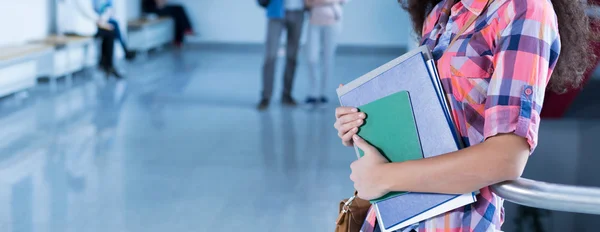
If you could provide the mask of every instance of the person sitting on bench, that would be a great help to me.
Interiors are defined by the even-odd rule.
[[[162,17],[170,17],[174,20],[175,24],[175,45],[180,48],[183,43],[185,35],[194,35],[192,25],[186,12],[184,7],[180,5],[172,4],[167,4],[167,0],[142,0],[142,11],[147,14],[154,14],[158,15]]]
[[[114,41],[116,37],[115,29],[112,25],[108,23],[109,19],[104,15],[99,15],[95,10],[92,0],[65,0],[65,8],[67,11],[68,19],[62,21],[65,35],[70,35],[100,38],[102,42],[101,49],[100,63],[99,64],[100,68],[106,75],[106,77],[114,76],[119,79],[123,77],[121,76],[114,66]]]
[[[113,0],[94,0],[94,6],[96,11],[99,15],[103,15],[104,17],[108,18],[108,22],[113,28],[114,33],[116,38],[119,42],[125,54],[126,60],[131,60],[135,58],[135,53],[128,49],[126,42],[122,35],[120,27],[118,21],[114,17]]]

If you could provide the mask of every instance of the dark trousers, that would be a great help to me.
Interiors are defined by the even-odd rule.
[[[100,67],[104,69],[112,69],[114,64],[113,65],[114,49],[114,41],[116,37],[115,30],[107,30],[102,28],[98,28],[98,31],[95,37],[100,38],[101,40],[101,48],[100,63]]]
[[[280,44],[280,39],[283,29],[286,29],[287,33],[286,54],[286,62],[284,76],[284,86],[283,95],[287,97],[291,97],[294,78],[296,70],[298,53],[304,17],[304,11],[287,11],[284,19],[269,19],[268,24],[265,57],[263,69],[263,84],[262,99],[270,99],[272,94],[273,88],[277,54]]]
[[[178,5],[169,5],[157,10],[157,14],[161,16],[170,17],[174,19],[175,25],[175,41],[179,43],[183,42],[186,31],[192,31],[192,26],[188,16],[185,10],[182,6]]]

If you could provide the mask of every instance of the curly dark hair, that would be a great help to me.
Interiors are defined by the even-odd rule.
[[[558,19],[559,27],[559,31],[561,38],[561,52],[549,84],[547,88],[557,93],[564,93],[570,89],[579,87],[583,80],[584,72],[593,65],[591,61],[594,57],[590,50],[589,40],[593,35],[590,30],[589,21],[585,13],[585,5],[579,0],[551,0]],[[423,25],[427,16],[437,4],[443,0],[398,0],[404,9],[408,11],[411,17],[415,31],[420,36]]]

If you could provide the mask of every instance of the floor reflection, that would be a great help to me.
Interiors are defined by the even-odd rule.
[[[36,231],[89,231],[88,227],[120,230],[117,224],[123,224],[122,203],[112,203],[123,198],[121,179],[118,175],[122,172],[120,164],[106,165],[107,155],[114,161],[117,157],[109,152],[107,144],[113,140],[120,112],[119,108],[123,102],[123,90],[119,87],[120,83],[113,83],[100,88],[92,82],[86,82],[72,89],[52,95],[41,94],[30,99],[34,104],[25,104],[0,120],[3,127],[2,134],[12,139],[4,139],[0,150],[3,157],[0,164],[1,199],[0,204],[0,228],[4,231],[32,232]],[[110,223],[96,221],[92,218],[103,218],[110,219]],[[9,101],[15,99],[3,99]]]

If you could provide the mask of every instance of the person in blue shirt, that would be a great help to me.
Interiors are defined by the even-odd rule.
[[[286,57],[286,62],[284,76],[284,87],[282,97],[282,104],[290,106],[296,106],[296,103],[292,96],[292,90],[297,63],[297,57],[305,14],[304,0],[271,0],[266,7],[266,12],[268,19],[265,58],[263,68],[263,87],[261,100],[257,107],[260,111],[268,108],[273,89],[277,52],[280,45],[280,37],[283,30],[287,30]]]
[[[114,30],[115,39],[117,39],[121,45],[123,50],[125,54],[126,59],[130,60],[135,58],[135,53],[129,50],[121,32],[121,30],[118,21],[114,18],[113,11],[113,0],[94,0],[94,7],[96,11],[100,16],[106,20],[109,25],[111,25],[113,32]]]

